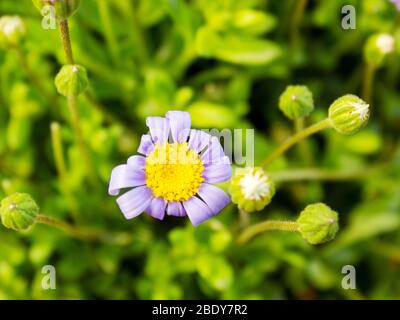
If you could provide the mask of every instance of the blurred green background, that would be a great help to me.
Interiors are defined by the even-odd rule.
[[[30,0],[0,0],[0,15],[20,15],[26,25],[26,38],[19,49],[0,50],[0,199],[15,192],[28,192],[35,198],[44,214],[114,234],[101,240],[85,241],[69,237],[60,231],[47,226],[37,225],[28,231],[18,233],[0,226],[0,299],[179,299],[183,298],[252,299],[400,299],[400,153],[398,141],[400,130],[399,58],[400,48],[400,15],[388,0],[281,0],[83,0],[80,9],[70,20],[72,43],[76,62],[88,68],[91,95],[79,97],[79,110],[84,138],[90,149],[98,179],[95,184],[88,182],[80,151],[75,143],[65,99],[56,93],[53,79],[65,61],[58,30],[44,30],[41,26],[41,17]],[[270,232],[257,237],[246,245],[236,244],[241,225],[237,208],[232,204],[213,219],[195,229],[187,219],[169,217],[161,222],[144,215],[129,221],[125,220],[107,190],[111,169],[135,153],[141,134],[145,133],[145,116],[162,115],[170,109],[188,110],[191,114],[193,126],[199,128],[255,128],[255,163],[259,163],[293,131],[293,125],[278,109],[279,96],[289,84],[305,84],[313,91],[316,109],[306,122],[312,123],[325,117],[329,106],[336,98],[347,93],[361,94],[365,65],[362,49],[368,37],[377,32],[389,32],[397,39],[395,52],[389,55],[377,72],[373,88],[372,113],[367,127],[354,136],[344,137],[330,130],[308,140],[306,144],[310,151],[305,158],[296,147],[270,168],[275,171],[312,167],[339,170],[380,169],[343,181],[297,181],[279,184],[273,202],[261,212],[250,214],[250,223],[270,219],[293,219],[309,203],[323,201],[339,212],[341,229],[336,239],[326,245],[310,246],[297,234]],[[57,175],[49,125],[55,121],[60,124],[68,175],[63,181]],[[43,290],[41,286],[43,265],[54,265],[57,271],[57,290]],[[344,290],[341,286],[343,265],[355,265],[357,272],[357,290]],[[343,30],[341,8],[348,3],[355,6],[357,14],[356,30]],[[299,15],[299,2],[306,3],[304,15]]]

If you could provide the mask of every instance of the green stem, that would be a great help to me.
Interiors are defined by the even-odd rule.
[[[97,3],[101,21],[106,41],[107,46],[114,66],[119,66],[119,52],[118,43],[114,31],[111,20],[110,13],[109,2],[106,0],[98,0]]]
[[[78,208],[75,198],[73,195],[68,182],[68,173],[66,163],[64,157],[64,150],[61,136],[60,127],[59,123],[53,122],[51,125],[51,136],[53,151],[54,158],[57,171],[59,178],[60,191],[64,194],[68,202],[68,206],[70,207],[71,214],[73,218],[76,223],[79,219]]]
[[[298,181],[301,180],[314,180],[337,181],[342,181],[358,179],[364,179],[368,178],[372,175],[380,173],[384,168],[383,164],[382,166],[369,167],[367,168],[352,170],[344,169],[346,170],[338,170],[324,169],[314,168],[296,169],[292,169],[276,172],[270,172],[271,178],[276,182]]]
[[[15,47],[20,63],[22,68],[26,74],[26,75],[32,83],[37,89],[42,97],[46,100],[49,105],[51,105],[57,110],[59,109],[58,106],[57,96],[49,92],[46,88],[41,80],[33,71],[29,65],[25,54],[21,47]]]
[[[244,244],[252,238],[258,234],[266,231],[270,231],[277,230],[281,231],[298,232],[298,223],[294,221],[282,221],[268,220],[270,221],[265,221],[246,228],[243,232],[239,235],[238,240],[239,243]]]
[[[79,113],[77,107],[77,97],[73,96],[69,96],[71,97],[67,97],[67,101],[69,112],[71,116],[71,125],[74,131],[76,140],[81,153],[86,165],[87,171],[92,182],[95,183],[96,179],[96,174],[93,166],[92,165],[92,160],[90,154],[83,137],[80,124],[80,118]]]
[[[308,0],[295,0],[296,2],[295,8],[293,14],[290,33],[292,48],[297,46],[300,32],[299,31],[300,27],[304,14],[306,8],[308,3]]]
[[[294,145],[309,136],[327,128],[331,127],[331,122],[329,118],[327,118],[319,122],[306,128],[289,138],[284,142],[267,158],[262,162],[261,166],[268,167],[270,164]]]
[[[71,64],[70,65],[74,64],[74,61],[72,47],[70,38],[69,25],[68,20],[66,19],[61,19],[59,22],[60,32],[64,50],[67,62],[67,64]]]
[[[129,244],[132,240],[132,235],[124,232],[116,233],[108,233],[101,230],[97,230],[93,229],[78,227],[72,225],[62,220],[45,215],[40,214],[36,216],[36,223],[47,225],[53,227],[62,231],[66,234],[72,237],[80,240],[99,241],[122,245]]]
[[[312,160],[310,148],[309,144],[307,144],[307,141],[303,141],[298,144],[298,151],[300,156],[304,162],[308,164],[312,164]],[[301,132],[305,127],[305,120],[304,118],[300,118],[295,120],[294,119],[295,133]]]
[[[371,104],[372,94],[372,90],[376,71],[376,67],[372,64],[370,63],[365,64],[365,68],[363,80],[362,97],[367,103]]]
[[[137,52],[137,57],[141,64],[145,64],[147,61],[149,56],[149,52],[146,39],[143,31],[138,20],[138,15],[136,10],[135,1],[131,1],[130,4],[129,16],[132,21],[132,34],[134,42],[137,42],[136,46]]]

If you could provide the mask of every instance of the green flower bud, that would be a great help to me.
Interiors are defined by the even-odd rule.
[[[339,228],[338,223],[338,213],[334,211],[326,205],[322,203],[318,203],[316,204],[308,205],[300,214],[299,218],[297,220],[298,226],[298,230],[302,236],[307,241],[312,244],[319,244],[327,242],[334,238]]]
[[[6,48],[12,46],[17,46],[25,36],[26,30],[23,20],[18,16],[4,16],[0,18],[0,48]]]
[[[279,106],[280,110],[289,118],[292,120],[308,116],[312,112],[314,108],[313,96],[312,93],[306,86],[297,85],[295,86],[288,86],[280,97]]]
[[[34,4],[43,15],[44,13],[43,8],[47,6],[51,6],[54,8],[56,17],[58,19],[66,19],[73,15],[78,9],[80,4],[80,0],[32,0]],[[46,13],[47,15],[47,10]]]
[[[231,181],[230,187],[232,198],[232,202],[238,205],[239,208],[248,212],[259,211],[271,202],[271,200],[275,193],[275,187],[274,183],[261,167],[249,167],[242,169],[237,169]]]
[[[369,118],[369,105],[357,96],[348,94],[342,97],[333,102],[329,109],[329,119],[331,120],[333,128],[340,133],[349,135],[355,133],[366,124]]]
[[[58,74],[55,79],[55,84],[58,92],[62,95],[68,97],[77,96],[84,92],[87,88],[88,84],[88,78],[86,70],[84,67],[77,65],[64,65]]]
[[[0,212],[1,220],[3,225],[7,228],[13,229],[17,231],[24,230],[30,227],[35,223],[35,219],[39,212],[39,208],[36,203],[29,194],[19,193],[14,194],[5,198],[1,201]]]
[[[393,36],[389,34],[382,33],[380,34],[376,34],[369,37],[364,48],[364,59],[369,63],[374,66],[378,67],[382,65],[386,56],[390,53],[394,51],[395,47],[395,41]]]

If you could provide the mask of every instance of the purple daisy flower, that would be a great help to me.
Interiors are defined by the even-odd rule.
[[[391,2],[396,6],[397,10],[399,10],[400,12],[400,0],[390,0],[390,2]]]
[[[163,220],[166,214],[172,216],[188,216],[193,225],[197,225],[210,218],[223,209],[230,201],[229,196],[221,189],[212,184],[225,181],[231,177],[231,164],[229,158],[225,155],[222,147],[218,139],[203,131],[191,129],[191,119],[188,112],[176,111],[168,111],[165,117],[149,117],[145,120],[150,132],[142,136],[138,151],[141,155],[135,155],[129,158],[126,164],[115,167],[112,172],[108,191],[110,195],[118,195],[121,189],[132,188],[116,200],[122,212],[127,219],[131,219],[145,212],[157,219]]]

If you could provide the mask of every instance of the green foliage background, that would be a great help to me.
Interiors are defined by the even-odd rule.
[[[88,69],[92,99],[79,98],[79,109],[84,138],[91,150],[99,180],[95,185],[87,183],[85,170],[68,121],[69,116],[64,97],[55,95],[54,78],[65,60],[57,30],[42,30],[40,16],[30,0],[0,0],[0,15],[21,15],[27,27],[27,37],[23,47],[29,67],[42,87],[32,81],[14,49],[0,51],[0,198],[15,192],[28,192],[37,200],[42,213],[73,222],[72,212],[78,213],[78,225],[94,227],[116,235],[97,241],[79,241],[47,226],[37,225],[27,232],[19,233],[0,227],[0,299],[7,299],[158,299],[202,298],[231,299],[363,299],[400,299],[400,180],[398,139],[400,131],[399,59],[400,47],[399,14],[388,0],[362,0],[309,1],[297,36],[292,29],[295,1],[241,0],[83,0],[79,12],[70,19],[72,42],[76,61]],[[125,220],[115,204],[115,199],[107,195],[107,185],[111,169],[135,153],[141,134],[145,133],[145,116],[162,115],[171,108],[190,111],[194,128],[256,128],[255,163],[260,162],[293,131],[293,125],[278,109],[279,96],[288,84],[305,84],[313,91],[317,109],[306,122],[310,123],[324,118],[333,100],[346,93],[360,94],[364,65],[362,50],[367,37],[376,32],[391,32],[399,39],[396,50],[377,73],[374,87],[371,119],[367,127],[355,136],[343,137],[331,129],[307,141],[309,151],[304,158],[296,147],[271,167],[272,171],[314,166],[334,170],[353,170],[383,166],[372,175],[365,173],[354,179],[343,181],[299,181],[279,184],[274,201],[261,212],[250,214],[251,223],[268,219],[293,219],[309,203],[323,201],[340,213],[341,230],[333,242],[319,246],[308,245],[298,234],[271,232],[259,236],[246,245],[236,243],[241,226],[237,208],[231,205],[216,217],[194,229],[188,220],[170,217],[161,222],[144,215],[129,221]],[[59,121],[68,167],[68,180],[61,183],[57,176],[50,136],[51,121]],[[341,29],[341,7],[346,4],[355,5],[357,12],[357,30]],[[57,269],[57,290],[41,290],[42,266],[52,264]],[[343,290],[341,268],[350,264],[357,269],[357,290]],[[253,15],[252,21],[244,18],[249,9]]]

